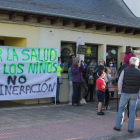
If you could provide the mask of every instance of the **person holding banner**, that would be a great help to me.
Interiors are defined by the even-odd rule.
[[[60,65],[61,63],[61,59],[62,58],[58,57],[58,61],[57,74],[57,83],[56,96],[56,104],[60,104],[59,98],[60,88],[60,84],[62,84],[62,81],[61,74],[64,70],[65,63],[64,62],[62,69]],[[52,104],[55,104],[55,99],[53,96],[52,100]]]
[[[73,64],[71,67],[72,74],[73,78],[72,77],[73,85],[73,90],[72,105],[75,106],[81,106],[80,102],[81,94],[81,87],[83,80],[82,71],[84,70],[84,66],[83,65],[78,57],[76,57],[75,59],[74,57]]]

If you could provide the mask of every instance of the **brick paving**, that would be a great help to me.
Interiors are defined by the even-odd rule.
[[[116,119],[116,115],[117,115],[115,106],[116,104],[114,101],[111,103],[112,109],[110,110],[105,111],[105,116],[97,116],[96,114],[96,110],[97,108],[95,104],[90,103],[79,107],[75,107],[67,105],[58,105],[60,106],[48,105],[36,106],[24,107],[2,108],[0,110],[0,140],[88,140],[109,139],[113,139],[113,140],[118,138],[119,140],[124,139],[122,136],[125,136],[125,138],[130,137],[130,135],[127,131],[127,122],[124,122],[121,132],[115,132],[113,129]],[[137,118],[136,119],[135,128],[135,132],[138,132],[140,129],[140,117],[139,117]],[[140,116],[140,114],[138,111],[138,116]]]

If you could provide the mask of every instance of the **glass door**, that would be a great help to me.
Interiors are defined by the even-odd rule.
[[[117,68],[118,54],[118,47],[112,46],[107,46],[106,51],[106,65],[109,66],[109,62],[110,60],[114,60],[115,61],[115,65],[113,65]]]

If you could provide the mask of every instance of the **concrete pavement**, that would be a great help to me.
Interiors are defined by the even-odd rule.
[[[116,105],[115,101],[111,101],[111,110],[105,111],[105,116],[96,116],[97,109],[96,105],[92,103],[87,104],[79,107],[75,107],[64,104],[65,105],[56,105],[58,106],[50,105],[33,106],[6,108],[0,108],[0,140],[86,140],[113,139],[113,140],[117,139],[121,140],[129,139],[135,136],[139,136],[140,128],[140,117],[136,118],[135,126],[135,130],[132,135],[127,132],[127,123],[129,122],[124,122],[121,132],[117,132],[113,130],[115,124],[117,112],[116,114]],[[138,117],[140,114],[138,111]]]

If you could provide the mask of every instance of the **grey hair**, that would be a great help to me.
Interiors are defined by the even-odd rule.
[[[98,59],[104,61],[104,59],[102,58]]]
[[[80,57],[75,57],[73,60],[73,65],[78,65],[80,59],[78,58]]]
[[[136,66],[140,65],[139,64],[139,59],[136,57],[131,57],[129,61],[130,63],[131,64],[132,64]]]

